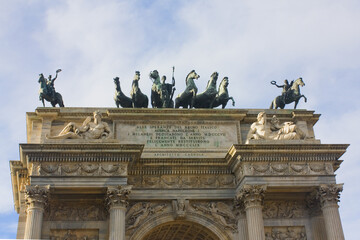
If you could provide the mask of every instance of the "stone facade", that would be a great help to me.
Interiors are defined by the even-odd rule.
[[[126,240],[181,239],[239,240],[304,239],[328,240],[345,239],[338,210],[342,185],[336,183],[335,174],[341,163],[340,158],[349,146],[344,144],[322,144],[315,137],[313,127],[320,115],[304,110],[266,110],[259,122],[259,110],[243,109],[138,109],[38,108],[34,113],[27,113],[27,144],[20,144],[20,161],[10,161],[15,209],[19,214],[17,239],[41,238],[46,239],[117,239]],[[260,138],[259,129],[277,134],[297,134],[301,132],[301,137],[275,137]],[[90,138],[77,137],[76,125],[83,129]],[[96,110],[98,120],[85,128]],[[273,126],[268,124],[275,119],[278,127],[271,130]],[[106,138],[101,137],[100,127],[106,130]]]

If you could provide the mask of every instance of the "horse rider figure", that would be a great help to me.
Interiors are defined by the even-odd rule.
[[[56,93],[54,85],[54,83],[58,76],[58,73],[61,72],[61,69],[58,69],[56,72],[55,78],[52,79],[52,75],[49,75],[48,79],[46,79],[46,83],[48,95],[51,96],[52,99],[55,99],[56,98],[55,93]]]
[[[282,92],[282,98],[284,105],[286,101],[286,100],[289,96],[291,93],[291,88],[294,82],[295,81],[291,81],[290,85],[287,79],[284,80],[284,85],[278,85],[277,86],[276,81],[271,81],[271,84],[283,89]]]

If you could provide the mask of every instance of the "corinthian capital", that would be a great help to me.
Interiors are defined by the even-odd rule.
[[[331,204],[337,204],[340,200],[340,192],[342,192],[343,188],[343,184],[331,184],[327,185],[323,184],[319,186],[318,192],[318,196],[322,207],[327,206]]]
[[[267,188],[266,185],[244,185],[243,187],[238,193],[235,198],[235,205],[239,208],[246,209],[252,207],[257,207],[262,206],[263,201],[265,193]]]
[[[127,207],[128,203],[129,195],[130,195],[132,186],[126,185],[128,186],[124,186],[121,185],[114,187],[108,187],[107,192],[107,198],[106,198],[108,206],[111,208],[111,207],[116,206]]]
[[[33,186],[29,185],[26,185],[25,188],[25,197],[26,203],[28,207],[36,207],[43,208],[47,205],[49,193],[49,189],[50,187],[49,185],[45,186],[41,186],[37,185]]]

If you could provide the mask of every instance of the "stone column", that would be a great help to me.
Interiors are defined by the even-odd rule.
[[[327,240],[326,231],[323,217],[319,199],[318,198],[318,192],[314,191],[307,196],[306,201],[307,208],[309,209],[309,214],[311,218],[311,227],[312,239],[321,240]]]
[[[240,206],[242,205],[245,210],[246,214],[246,218],[248,235],[248,239],[255,240],[264,240],[265,236],[263,218],[262,210],[263,204],[264,194],[266,190],[266,185],[244,185],[236,197],[237,205]]]
[[[329,240],[344,240],[344,235],[343,231],[340,217],[338,209],[338,204],[340,196],[340,193],[343,189],[343,184],[334,184],[326,185],[324,184],[319,187],[318,191],[321,207],[323,213],[327,238]]]
[[[37,186],[39,185],[31,186],[27,185],[25,188],[25,196],[27,207],[27,212],[26,223],[25,228],[24,239],[41,239],[41,235],[43,216],[44,210],[48,200],[49,186]]]
[[[122,185],[114,187],[108,187],[107,194],[107,203],[109,207],[110,218],[109,221],[109,240],[125,240],[125,218],[128,202],[129,195],[131,191],[131,186],[120,186]]]

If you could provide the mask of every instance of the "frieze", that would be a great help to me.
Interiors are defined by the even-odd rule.
[[[144,176],[134,175],[128,175],[128,182],[136,188],[231,188],[235,187],[235,177],[232,175],[218,175],[220,176],[212,175],[207,175],[203,176],[195,175],[165,175],[161,176],[157,175],[148,175]]]
[[[107,214],[105,210],[105,205],[103,201],[100,201],[91,203],[67,202],[65,203],[54,202],[50,202],[48,211],[44,212],[44,220],[47,221],[103,221],[107,219]]]
[[[306,231],[305,232],[305,227],[301,226],[295,226],[297,227],[291,226],[277,226],[275,227],[265,227],[265,240],[307,240]]]
[[[97,229],[51,229],[50,232],[50,240],[98,240],[99,238],[99,230]]]
[[[308,216],[308,210],[304,201],[292,201],[288,200],[290,201],[265,201],[264,203],[263,212],[263,216],[265,219],[268,218],[290,219],[291,218],[302,218]]]
[[[190,212],[194,212],[198,214],[204,215],[208,218],[217,223],[221,226],[226,230],[230,230],[235,233],[236,231],[237,233],[237,222],[236,217],[234,213],[232,205],[229,205],[223,202],[191,202],[189,210]]]
[[[288,163],[280,162],[266,162],[262,163],[246,163],[242,164],[242,174],[245,175],[333,175],[334,173],[332,163],[292,163],[286,162]]]
[[[127,176],[127,164],[111,163],[50,163],[45,163],[33,162],[31,169],[31,175],[34,176]]]

